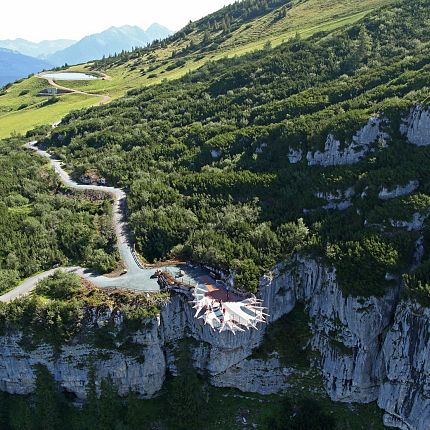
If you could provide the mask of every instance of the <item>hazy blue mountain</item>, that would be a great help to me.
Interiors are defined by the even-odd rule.
[[[48,56],[48,61],[55,65],[76,64],[87,62],[91,60],[100,59],[104,56],[121,52],[123,50],[130,50],[135,47],[142,47],[156,39],[162,39],[167,37],[173,33],[166,28],[158,24],[154,24],[146,31],[136,26],[112,27],[100,33],[87,36],[67,48]]]
[[[156,40],[164,39],[172,34],[173,32],[167,28],[157,23],[154,23],[146,30],[146,34],[151,41]]]
[[[52,68],[52,65],[43,60],[23,55],[15,51],[2,48],[0,48],[0,88],[6,84],[40,71],[46,69]]]
[[[50,55],[60,50],[62,50],[77,42],[74,40],[65,39],[53,40],[46,40],[36,43],[20,38],[12,40],[0,40],[0,47],[19,52],[21,54],[33,57],[37,57],[46,59]]]

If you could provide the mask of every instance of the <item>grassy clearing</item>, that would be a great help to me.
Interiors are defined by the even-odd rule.
[[[331,31],[359,20],[375,8],[392,3],[393,0],[340,0],[336,2],[329,2],[325,0],[310,0],[292,7],[285,19],[276,19],[277,10],[241,27],[223,42],[215,52],[209,52],[204,55],[195,54],[184,57],[185,64],[181,67],[165,70],[176,61],[171,58],[173,52],[181,49],[192,40],[199,42],[202,37],[202,31],[193,33],[187,39],[178,41],[122,65],[110,68],[106,71],[111,80],[81,81],[69,81],[59,83],[67,87],[93,94],[109,95],[113,99],[123,96],[131,89],[159,84],[164,80],[176,80],[190,71],[196,70],[209,61],[215,61],[225,57],[239,56],[263,48],[268,41],[274,47],[290,39],[298,33],[305,39],[320,31]],[[37,126],[55,122],[71,111],[91,106],[99,101],[90,96],[72,94],[60,96],[60,102],[42,108],[38,107],[48,98],[37,97],[37,93],[48,86],[47,80],[32,77],[12,86],[0,98],[0,138],[8,137],[13,133],[23,133]],[[71,66],[67,71],[91,72],[91,64]]]
[[[14,133],[23,133],[37,126],[52,123],[59,120],[68,113],[73,110],[84,108],[98,102],[98,99],[88,96],[72,94],[64,95],[58,97],[58,102],[50,105],[42,106],[48,101],[49,97],[36,95],[41,91],[49,86],[46,81],[34,76],[15,84],[0,95],[0,138],[5,138]]]
[[[42,125],[51,124],[61,119],[71,111],[89,107],[95,103],[96,98],[82,95],[71,94],[59,97],[59,101],[55,104],[38,108],[34,106],[21,110],[13,111],[0,116],[0,138],[5,138],[18,133],[23,134],[36,127]]]

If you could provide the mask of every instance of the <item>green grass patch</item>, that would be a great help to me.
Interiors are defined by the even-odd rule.
[[[98,102],[94,97],[85,96],[85,95],[70,94],[68,95],[60,96],[57,103],[48,105],[43,107],[30,106],[22,110],[13,110],[0,116],[0,138],[5,138],[13,134],[23,134],[39,126],[50,124],[60,120],[71,111],[89,107]],[[47,101],[43,97],[38,100],[40,104]]]
[[[322,0],[310,0],[294,6],[285,19],[280,20],[274,19],[277,11],[263,16],[233,32],[215,51],[185,55],[180,62],[180,67],[173,66],[179,61],[171,58],[172,52],[183,49],[190,42],[189,38],[159,48],[134,60],[110,68],[106,71],[111,80],[77,81],[58,82],[66,87],[94,94],[108,95],[113,99],[124,96],[129,90],[145,86],[157,85],[164,80],[175,80],[211,61],[216,61],[222,58],[238,56],[261,49],[269,42],[273,47],[287,41],[299,33],[303,38],[307,38],[318,32],[331,31],[359,20],[374,9],[392,2],[392,0],[364,0],[358,3],[351,0],[343,0],[329,4]],[[60,96],[60,102],[40,109],[39,105],[47,101],[47,97],[37,97],[37,93],[50,85],[46,81],[35,76],[13,85],[0,98],[0,138],[5,138],[14,133],[24,133],[38,126],[50,124],[59,120],[71,111],[88,107],[99,102],[91,97],[72,94]],[[91,63],[69,67],[66,71],[92,73]],[[198,32],[189,36],[194,40],[200,40],[203,36]]]

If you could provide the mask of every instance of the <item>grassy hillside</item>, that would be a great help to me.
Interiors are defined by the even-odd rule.
[[[71,111],[91,106],[95,103],[94,98],[82,95],[72,94],[59,96],[54,103],[50,103],[48,96],[41,97],[37,96],[40,91],[49,86],[46,81],[36,77],[32,77],[14,84],[8,88],[0,90],[0,138],[4,138],[9,136],[14,133],[23,133],[36,127],[41,125],[50,124],[57,121]]]
[[[108,94],[113,98],[119,98],[131,89],[158,84],[165,80],[177,79],[209,62],[261,49],[270,42],[272,46],[276,46],[298,34],[305,38],[322,31],[329,31],[357,21],[375,8],[391,3],[391,0],[365,0],[358,2],[351,0],[339,0],[335,2],[326,0],[309,0],[293,1],[273,0],[266,2],[257,2],[248,0],[225,8],[214,14],[188,26],[165,42],[153,46],[91,64],[72,67],[69,70],[86,71],[94,68],[107,72],[112,79],[108,81],[74,82],[66,83],[72,88],[91,93]],[[72,95],[59,96],[59,102],[48,106],[40,107],[48,99],[35,96],[47,83],[33,77],[0,92],[0,138],[6,137],[14,132],[23,133],[39,125],[55,122],[71,111],[89,106],[97,102],[91,97]],[[227,18],[226,28],[223,23]]]

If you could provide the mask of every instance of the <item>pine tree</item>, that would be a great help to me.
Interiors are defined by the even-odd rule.
[[[203,45],[208,45],[210,41],[210,34],[208,30],[206,30],[204,34],[203,41]]]
[[[98,429],[102,430],[115,430],[119,416],[119,412],[121,408],[118,396],[117,390],[110,375],[109,374],[108,378],[102,380],[100,388],[99,411]]]
[[[369,56],[371,52],[372,48],[372,40],[369,34],[364,26],[360,29],[358,40],[358,42],[357,57],[359,61],[363,61],[367,59]]]
[[[88,382],[86,388],[86,402],[83,410],[84,414],[84,428],[88,430],[92,430],[96,427],[95,423],[98,422],[99,414],[99,409],[97,393],[96,382],[96,372],[94,364],[90,364],[88,372]]]
[[[205,408],[205,404],[204,395],[201,384],[194,369],[187,368],[177,377],[176,377],[172,383],[167,404],[168,408],[168,416],[175,428],[179,430],[184,429],[194,430],[200,428],[202,424],[202,414]]]
[[[269,40],[264,44],[264,48],[263,49],[267,51],[271,50],[272,46],[272,44],[270,40]]]
[[[9,420],[11,430],[35,430],[35,421],[33,417],[33,411],[30,406],[30,399],[21,397],[13,401],[10,409]],[[0,428],[8,428],[3,426]]]
[[[6,393],[2,392],[0,392],[0,429],[8,427],[7,426],[10,403]]]
[[[61,421],[60,418],[60,400],[57,385],[54,379],[45,366],[41,365],[35,365],[36,381],[36,386],[34,394],[35,418],[36,428],[42,430],[55,430],[60,428]]]
[[[126,418],[127,428],[130,430],[140,430],[144,428],[144,424],[145,418],[143,413],[142,408],[143,401],[139,399],[138,395],[134,392],[130,392],[129,396],[127,398],[127,411]]]

